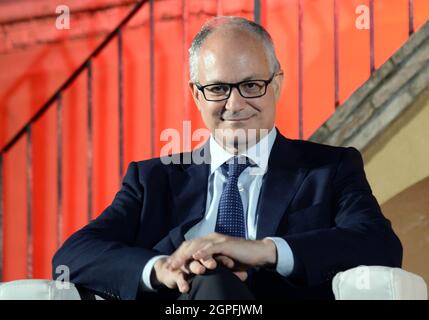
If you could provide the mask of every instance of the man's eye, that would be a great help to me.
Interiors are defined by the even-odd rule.
[[[219,94],[223,94],[227,92],[228,90],[228,86],[220,85],[216,85],[218,86],[211,86],[206,88],[210,93]]]
[[[244,84],[244,88],[247,90],[257,90],[261,89],[261,85],[257,82],[248,82]]]

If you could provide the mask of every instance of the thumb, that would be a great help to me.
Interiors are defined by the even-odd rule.
[[[233,272],[240,280],[244,282],[248,278],[248,274],[247,271],[236,271],[234,272]]]

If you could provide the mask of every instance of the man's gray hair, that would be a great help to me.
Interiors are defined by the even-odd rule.
[[[258,37],[262,42],[266,50],[266,54],[269,61],[271,74],[272,73],[278,72],[281,67],[276,55],[272,39],[268,32],[260,25],[244,18],[231,16],[221,16],[213,18],[206,22],[194,38],[189,49],[189,64],[190,78],[193,83],[198,82],[198,62],[199,52],[205,40],[212,32],[221,27],[227,26],[236,27],[250,32]]]

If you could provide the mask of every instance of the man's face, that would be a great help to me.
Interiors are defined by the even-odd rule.
[[[237,29],[230,28],[226,29],[218,29],[208,36],[200,50],[198,69],[198,82],[201,86],[217,83],[235,83],[246,80],[268,80],[272,75],[264,46],[261,41],[249,32]],[[256,129],[258,141],[261,137],[258,129],[265,129],[269,130],[274,126],[276,106],[280,93],[283,79],[282,74],[277,74],[267,88],[266,94],[258,98],[242,98],[236,87],[232,89],[229,99],[222,101],[207,101],[200,90],[191,83],[191,87],[194,100],[208,129],[213,133],[217,141],[222,141],[232,135],[239,129],[244,129],[247,133],[249,129]],[[247,141],[239,141],[235,140],[234,145],[241,145]],[[231,129],[224,131],[215,129]]]

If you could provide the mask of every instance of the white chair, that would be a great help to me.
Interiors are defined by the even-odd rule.
[[[0,300],[82,300],[75,286],[71,283],[64,283],[51,280],[25,279],[27,280],[18,280],[7,282],[0,284]]]
[[[427,287],[423,278],[415,274],[411,273],[399,268],[392,268],[380,266],[360,266],[343,272],[339,272],[334,278],[332,282],[332,287],[336,300],[427,300]]]
[[[427,287],[425,281],[421,277],[417,275],[398,268],[392,268],[377,266],[360,266],[337,274],[332,281],[332,287],[336,300],[427,300]],[[17,280],[0,284],[0,300],[80,300],[81,298],[75,286],[70,283],[65,283],[49,280],[41,280],[31,279],[29,280]],[[98,300],[102,300],[99,296],[94,296]]]

